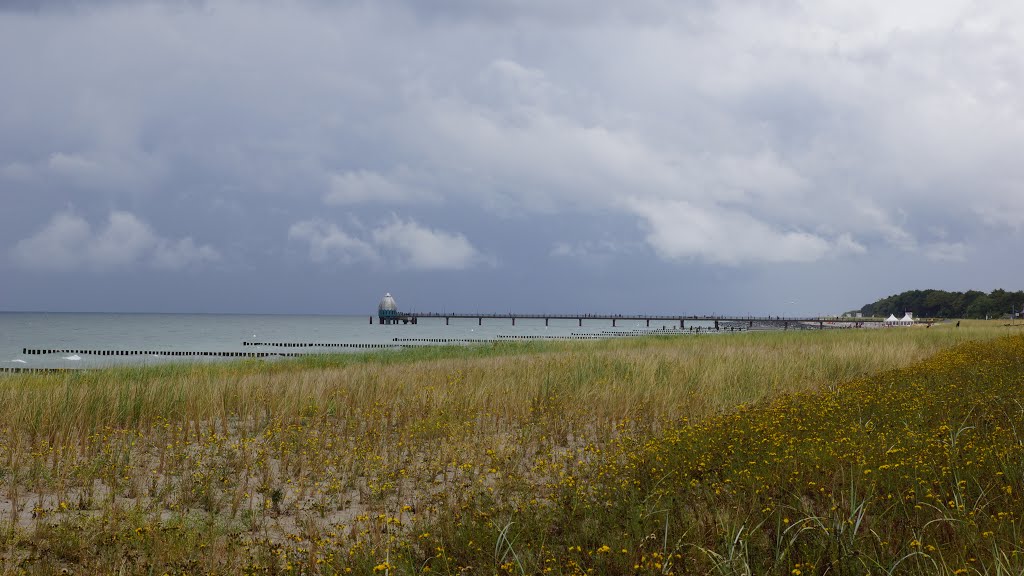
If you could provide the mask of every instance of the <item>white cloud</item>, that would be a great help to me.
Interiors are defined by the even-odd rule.
[[[548,107],[556,104],[557,100],[566,96],[565,92],[548,81],[544,72],[540,69],[527,67],[515,61],[507,59],[497,59],[489,64],[481,73],[481,80],[497,92],[494,96],[503,101],[504,105],[535,107],[541,106]]]
[[[851,218],[853,225],[867,232],[875,234],[889,244],[903,251],[912,252],[918,249],[917,239],[901,225],[895,223],[891,215],[887,213],[873,201],[869,199],[857,204]],[[906,220],[906,214],[901,211],[895,211],[902,219]]]
[[[968,249],[965,243],[959,242],[952,243],[940,242],[929,244],[924,246],[923,251],[926,258],[931,261],[940,262],[966,262]]]
[[[378,259],[378,255],[374,247],[362,240],[352,237],[336,225],[319,220],[308,220],[295,223],[289,229],[289,238],[308,242],[310,258],[315,262],[324,262],[330,260],[338,260],[345,263],[350,263],[363,260],[374,261]]]
[[[142,262],[159,268],[178,269],[201,262],[219,260],[220,254],[209,245],[197,246],[190,237],[174,241],[163,238],[154,233],[150,226],[130,212],[118,211],[111,212],[104,227],[94,231],[88,221],[68,209],[54,214],[49,223],[33,235],[18,242],[12,250],[13,261],[26,268],[60,271],[68,271],[82,268],[102,270],[128,266]]]
[[[734,265],[756,262],[813,262],[835,252],[837,245],[819,236],[803,231],[783,231],[775,229],[745,213],[717,208],[700,207],[684,201],[654,203],[635,199],[631,204],[636,213],[644,219],[648,233],[647,240],[657,253],[669,260],[696,258],[715,263]],[[841,244],[847,249],[854,243],[848,237],[844,237]]]
[[[52,154],[49,158],[47,164],[50,170],[59,173],[71,175],[78,175],[94,171],[99,166],[94,162],[81,155],[75,154],[67,154],[58,152]]]
[[[160,239],[154,249],[151,262],[154,267],[173,270],[185,268],[190,265],[205,262],[212,262],[220,260],[220,253],[209,245],[197,246],[190,236],[176,241]]]
[[[425,95],[417,104],[415,114],[426,119],[426,129],[413,142],[430,163],[444,168],[441,172],[449,175],[448,189],[487,209],[499,212],[522,211],[549,213],[616,209],[623,190],[674,194],[691,189],[671,161],[630,130],[600,125],[588,125],[550,110],[530,107],[504,117],[501,110],[463,100]]]
[[[82,218],[70,212],[61,212],[54,215],[48,224],[34,235],[17,243],[12,252],[14,259],[24,267],[44,269],[63,270],[71,269],[82,266],[92,234],[90,224]]]
[[[769,149],[742,156],[723,156],[717,159],[712,171],[722,184],[721,188],[725,191],[735,190],[746,196],[765,198],[773,202],[786,201],[798,196],[799,192],[807,186],[806,178],[779,158],[774,150]]]
[[[397,177],[387,177],[373,171],[360,170],[331,175],[330,190],[323,199],[327,204],[338,205],[349,205],[375,203],[384,204],[401,204],[434,199],[433,195],[402,182]]]
[[[412,220],[404,220],[396,217],[367,232],[364,239],[350,234],[335,224],[315,219],[294,223],[289,230],[289,239],[308,242],[310,258],[315,262],[338,261],[348,264],[356,262],[386,262],[390,265],[407,268],[427,270],[464,269],[483,261],[481,255],[464,235],[425,227]]]
[[[981,205],[976,206],[974,211],[988,227],[997,228],[1008,228],[1019,232],[1024,226],[1024,187],[1015,184],[1006,187],[1007,192],[1004,198]]]
[[[853,239],[851,235],[847,233],[843,233],[835,241],[835,249],[838,254],[843,254],[862,255],[867,253],[867,248],[862,244]]]
[[[33,168],[27,164],[19,162],[12,162],[0,167],[0,177],[12,180],[17,180],[22,181],[30,179],[34,174]]]
[[[157,242],[157,238],[149,226],[130,213],[117,211],[110,213],[107,226],[87,242],[86,249],[84,256],[86,260],[101,266],[122,266],[137,261],[145,253],[150,251]]]
[[[271,229],[287,227],[313,201],[354,209],[446,201],[455,220],[484,211],[504,215],[535,212],[565,216],[564,244],[551,249],[552,256],[593,255],[602,247],[574,214],[600,212],[639,224],[651,249],[667,260],[699,259],[716,263],[811,262],[842,253],[957,258],[959,237],[994,238],[1024,223],[1024,165],[1017,156],[1024,145],[1023,11],[1013,2],[816,2],[645,2],[639,10],[605,2],[447,3],[439,9],[401,0],[375,3],[251,3],[228,1],[169,9],[161,3],[99,3],[68,18],[56,11],[4,13],[0,21],[0,52],[26,54],[24,58],[0,59],[6,108],[19,112],[0,117],[0,178],[64,184],[78,174],[85,185],[110,195],[127,188],[174,203],[185,190],[207,190],[225,185]],[[473,245],[458,234],[423,227],[424,214],[403,210],[403,217],[370,232],[301,222],[289,231],[318,260],[371,261],[388,253],[408,266],[472,263]],[[166,241],[122,221],[110,224],[120,241],[94,234],[92,261],[114,264],[160,255],[159,262],[210,259],[198,246]],[[63,222],[48,240],[55,262],[67,257],[61,234],[76,235],[74,223]],[[447,262],[408,242],[410,237],[450,249]],[[339,166],[369,167],[332,174],[326,193],[320,175]],[[933,225],[951,230],[949,238],[934,238],[926,228]],[[125,69],[137,76],[130,86],[121,82]],[[970,234],[977,226],[991,226],[987,236]],[[83,257],[75,242],[66,242],[71,254]],[[494,236],[513,237],[511,224]]]
[[[557,258],[567,258],[589,264],[604,264],[616,257],[633,253],[636,249],[636,244],[628,242],[619,242],[609,240],[589,241],[573,242],[561,241],[554,243],[548,255]]]
[[[404,264],[411,268],[436,270],[445,269],[462,269],[472,266],[480,260],[480,255],[464,235],[424,227],[412,220],[403,221],[395,217],[391,222],[373,230],[372,237],[375,243],[382,248],[399,254]]]

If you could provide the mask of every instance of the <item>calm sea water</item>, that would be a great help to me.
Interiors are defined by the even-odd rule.
[[[584,334],[598,335],[647,328],[643,323],[620,321],[615,329],[610,321],[584,320],[582,329],[575,320],[552,320],[546,328],[543,320],[517,320],[514,327],[509,320],[484,320],[481,327],[475,319],[453,320],[446,326],[443,319],[421,319],[418,325],[387,325],[369,324],[369,316],[219,315],[211,314],[104,314],[82,313],[0,313],[0,367],[41,368],[64,368],[108,366],[114,364],[212,360],[208,358],[154,355],[136,356],[103,356],[65,353],[40,355],[23,354],[23,349],[137,350],[161,352],[356,352],[361,350],[342,348],[282,348],[271,346],[243,346],[243,342],[380,344],[395,344],[394,339],[470,339],[503,340],[509,336],[539,336],[560,337]],[[651,330],[663,325],[652,321]]]

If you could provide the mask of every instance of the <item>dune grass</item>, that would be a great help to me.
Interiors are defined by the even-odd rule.
[[[158,420],[205,422],[215,419],[292,419],[312,407],[337,414],[379,403],[391,404],[397,418],[416,419],[425,404],[522,417],[545,389],[556,390],[567,402],[587,402],[588,414],[601,418],[627,417],[639,414],[657,419],[699,416],[782,392],[792,392],[841,381],[918,360],[954,343],[1001,334],[997,324],[977,322],[958,329],[937,326],[933,329],[753,333],[708,337],[664,337],[580,343],[554,342],[506,343],[467,347],[437,347],[363,354],[324,355],[274,362],[254,360],[217,364],[170,364],[145,367],[121,367],[108,370],[9,376],[0,388],[0,408],[7,417],[8,429],[46,436],[52,443],[71,440],[104,428],[146,427]]]
[[[866,443],[854,444],[865,460],[851,463],[851,452],[815,461],[800,451],[770,453],[750,439],[765,434],[786,401],[804,418],[790,445],[844,445],[848,414],[824,401],[951,348],[969,356],[1013,345],[1000,340],[983,348],[963,343],[990,340],[1008,333],[999,324],[977,322],[929,329],[754,333],[719,336],[650,338],[580,343],[518,343],[306,358],[290,361],[121,368],[87,373],[26,375],[0,379],[0,517],[3,570],[150,573],[340,573],[346,572],[554,573],[684,573],[689,570],[758,573],[864,567],[828,554],[805,525],[829,522],[819,504],[838,501],[851,480],[852,511],[862,502],[863,469],[880,470]],[[768,473],[807,465],[827,492],[786,500],[786,478]],[[938,566],[971,569],[964,538],[928,544],[957,547]],[[891,566],[902,545],[888,541],[871,555],[874,568]],[[859,425],[899,427],[894,415],[860,412]],[[736,491],[745,477],[775,490],[770,499],[757,490]],[[895,568],[927,567],[917,553]],[[946,381],[939,363],[928,375],[938,385]],[[932,403],[919,409],[950,411],[949,406]],[[866,541],[859,526],[849,546]],[[942,470],[936,453],[924,464]],[[999,557],[974,551],[975,562]],[[906,430],[918,423],[899,413]],[[756,463],[739,472],[740,457]],[[836,415],[815,420],[831,405]],[[907,390],[927,392],[907,379]],[[798,460],[772,461],[782,453]]]

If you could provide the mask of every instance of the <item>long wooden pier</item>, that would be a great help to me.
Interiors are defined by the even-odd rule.
[[[645,322],[648,328],[652,321],[678,323],[680,328],[685,328],[685,322],[712,322],[717,330],[720,322],[745,323],[752,327],[755,323],[769,322],[787,327],[791,323],[816,323],[822,329],[827,322],[849,322],[854,320],[834,317],[813,317],[706,315],[633,315],[611,314],[541,314],[491,313],[404,312],[398,314],[416,324],[420,318],[431,318],[444,319],[447,326],[452,319],[476,319],[481,326],[484,319],[510,320],[512,325],[516,325],[516,320],[531,319],[544,320],[545,326],[552,320],[575,320],[580,328],[585,320],[610,322],[614,328],[619,321]]]

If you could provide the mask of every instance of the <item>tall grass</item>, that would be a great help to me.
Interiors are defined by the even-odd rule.
[[[449,573],[624,571],[679,574],[679,542],[708,551],[694,566],[730,574],[768,558],[763,537],[750,538],[751,524],[739,516],[761,501],[758,493],[731,493],[695,504],[678,500],[682,480],[715,474],[719,483],[700,484],[714,493],[743,478],[740,467],[725,485],[721,457],[757,435],[730,436],[748,414],[781,398],[839,394],[844,383],[912,364],[965,341],[988,341],[1008,332],[996,323],[909,329],[750,333],[715,336],[678,336],[579,343],[541,342],[304,358],[290,361],[121,368],[83,373],[18,375],[0,381],[0,573],[32,572],[218,573],[421,573],[424,568]],[[675,450],[682,438],[714,440],[715,451]],[[744,447],[764,480],[774,456]],[[810,463],[825,476],[843,478],[844,461]],[[788,550],[786,558],[801,558],[797,571],[821,557]],[[815,405],[808,405],[803,431],[814,430]],[[843,440],[820,434],[808,446]]]
[[[502,523],[507,515],[523,527],[515,547],[524,572],[674,574],[943,574],[1024,574],[1024,402],[1024,335],[1018,333],[990,343],[969,342],[917,363],[818,391],[791,394],[692,423],[678,423],[657,434],[640,435],[604,445],[600,454],[563,467],[563,475],[539,492],[549,504],[519,509],[478,494],[469,508],[438,529],[450,544],[449,566],[492,566],[489,556],[471,545],[486,535],[486,543],[508,539]]]
[[[342,416],[352,408],[387,404],[400,422],[421,417],[424,409],[444,407],[467,413],[498,413],[511,418],[522,418],[543,393],[556,391],[568,406],[586,406],[586,418],[695,418],[785,392],[805,390],[910,363],[963,340],[993,337],[1003,332],[995,324],[971,323],[960,329],[937,326],[933,329],[751,333],[719,336],[646,338],[582,343],[505,343],[464,348],[440,347],[373,354],[324,356],[277,362],[247,361],[225,364],[191,364],[117,368],[100,371],[21,375],[0,379],[0,409],[10,430],[46,437],[52,441],[69,440],[107,428],[147,428],[158,420],[178,422],[236,418],[261,420],[298,418],[312,407]]]

